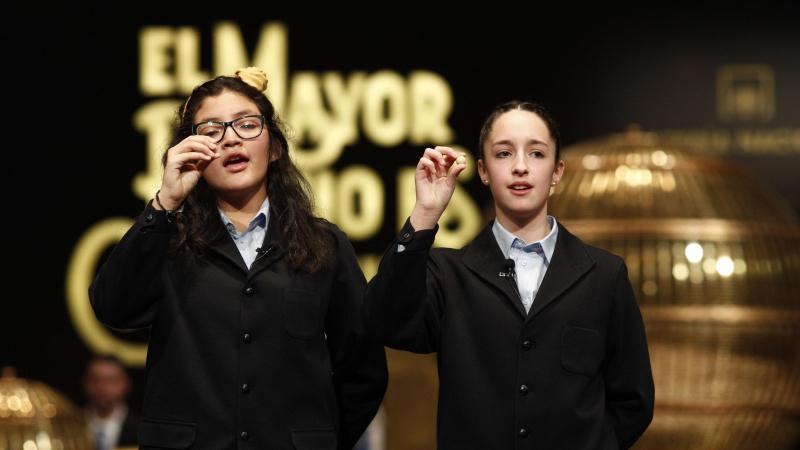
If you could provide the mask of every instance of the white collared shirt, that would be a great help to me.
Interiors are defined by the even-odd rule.
[[[87,422],[91,434],[95,440],[97,450],[111,450],[117,448],[122,426],[128,411],[127,406],[119,404],[108,418],[103,419],[98,416],[91,410],[87,411]]]
[[[542,239],[530,244],[508,231],[495,219],[492,230],[499,247],[505,257],[514,260],[517,285],[525,311],[529,312],[553,255],[556,245],[558,229],[554,216],[547,215],[547,221],[551,231]]]

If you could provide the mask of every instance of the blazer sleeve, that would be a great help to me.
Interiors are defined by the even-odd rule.
[[[627,268],[621,260],[615,282],[614,300],[610,320],[607,347],[607,358],[604,369],[607,409],[614,422],[616,436],[621,449],[626,449],[632,446],[644,432],[652,420],[654,407],[654,386],[644,325],[628,276]]]
[[[441,339],[441,323],[444,309],[442,292],[439,281],[441,278],[439,265],[430,257],[431,249],[438,229],[415,231],[408,219],[399,235],[385,252],[376,275],[369,283],[364,303],[364,315],[368,328],[373,331],[388,347],[420,353],[429,353],[438,351]]]
[[[339,431],[338,448],[351,450],[376,414],[381,403],[388,383],[388,373],[385,352],[382,344],[378,340],[366,333],[360,313],[366,282],[359,265],[352,245],[341,231],[335,228],[337,272],[331,302],[326,318],[325,330],[332,364],[333,381],[337,396],[339,411]]]
[[[158,299],[162,291],[161,271],[167,254],[170,240],[177,231],[176,225],[170,221],[165,211],[157,211],[149,203],[132,226],[114,248],[100,269],[89,290],[90,302],[97,317],[102,323],[115,328],[138,328],[148,326],[154,317]]]

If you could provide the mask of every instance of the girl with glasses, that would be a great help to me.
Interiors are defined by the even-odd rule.
[[[161,188],[105,262],[91,288],[90,299],[99,320],[114,328],[150,327],[146,389],[138,442],[141,448],[351,449],[378,409],[388,379],[383,347],[365,335],[359,316],[365,281],[350,243],[338,227],[313,215],[307,184],[289,157],[287,141],[273,106],[265,93],[267,77],[260,69],[250,68],[210,80],[195,88],[178,113],[173,142],[163,156],[164,172]]]

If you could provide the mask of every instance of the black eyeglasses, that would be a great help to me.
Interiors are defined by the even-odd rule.
[[[262,115],[249,115],[230,121],[208,121],[192,125],[192,134],[207,136],[215,139],[215,143],[220,142],[224,137],[227,127],[231,127],[236,134],[242,139],[255,139],[262,133],[266,118]]]

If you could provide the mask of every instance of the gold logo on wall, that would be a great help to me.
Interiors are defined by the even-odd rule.
[[[771,66],[759,64],[751,65],[727,65],[720,68],[717,74],[717,111],[719,119],[726,122],[746,122],[759,121],[766,122],[773,119],[775,112],[775,90],[774,73]]]

